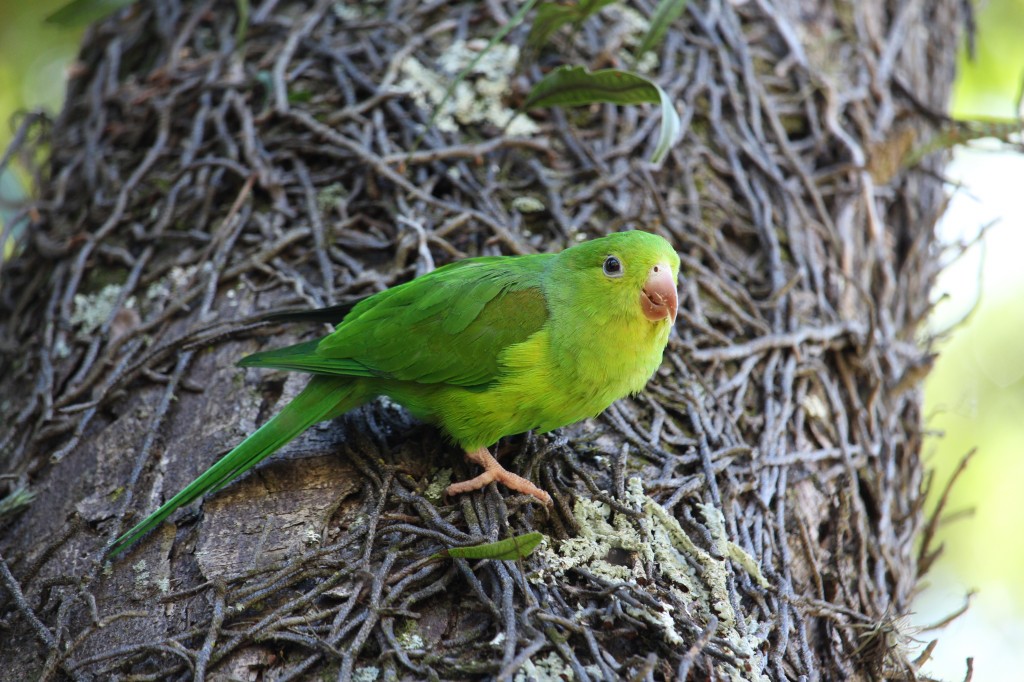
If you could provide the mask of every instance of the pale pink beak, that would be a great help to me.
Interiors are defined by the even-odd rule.
[[[646,318],[653,322],[668,318],[670,323],[674,323],[676,317],[678,302],[675,279],[670,268],[662,263],[651,268],[640,296],[641,307]]]

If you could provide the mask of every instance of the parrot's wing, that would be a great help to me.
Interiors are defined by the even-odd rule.
[[[274,367],[322,374],[373,377],[423,383],[445,383],[467,387],[485,385],[498,377],[500,353],[509,346],[525,340],[545,324],[548,312],[541,285],[549,256],[537,255],[512,259],[486,258],[463,260],[357,303],[335,332],[320,340],[255,354],[244,359],[241,365]]]

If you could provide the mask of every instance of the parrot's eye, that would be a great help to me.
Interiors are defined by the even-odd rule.
[[[603,271],[606,276],[611,277],[621,277],[623,274],[623,267],[619,259],[613,255],[609,255],[605,260],[603,264]]]

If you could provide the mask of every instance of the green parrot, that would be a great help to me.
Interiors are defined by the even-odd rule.
[[[232,481],[317,422],[334,418],[383,394],[402,405],[415,417],[437,425],[485,471],[474,478],[448,486],[449,496],[475,490],[495,481],[550,505],[550,496],[530,481],[504,469],[487,449],[502,437],[534,429],[544,432],[599,414],[618,398],[640,391],[659,366],[676,315],[679,257],[664,238],[641,231],[628,231],[584,242],[554,254],[472,258],[449,264],[416,279],[365,298],[353,306],[341,306],[298,314],[309,319],[341,320],[334,332],[320,339],[251,355],[241,360],[238,365],[292,370],[313,374],[307,386],[277,414],[177,494],[113,543],[110,554],[122,551],[180,507]]]

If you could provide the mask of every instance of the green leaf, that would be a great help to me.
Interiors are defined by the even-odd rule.
[[[469,547],[451,548],[435,554],[432,558],[455,558],[505,560],[510,561],[525,558],[537,547],[544,537],[541,532],[532,532],[495,542]]]
[[[443,98],[434,108],[426,127],[416,138],[409,152],[410,157],[418,148],[428,130],[432,128],[441,112],[452,96],[458,84],[463,81],[466,77],[490,49],[522,21],[535,4],[536,0],[527,0],[506,24],[493,35],[483,50],[456,76],[447,89]]]
[[[580,2],[572,2],[565,4],[553,2],[547,2],[540,5],[526,41],[527,46],[536,49],[543,47],[557,30],[568,23],[579,24],[604,7],[610,4],[616,0],[584,0]]]
[[[249,0],[236,0],[236,8],[238,15],[238,21],[235,33],[235,44],[236,50],[240,49],[245,37],[248,28],[250,12],[250,4]]]
[[[18,487],[8,495],[0,499],[0,518],[12,513],[20,508],[28,505],[33,500],[35,493],[30,491],[24,487]]]
[[[658,143],[651,159],[651,163],[658,163],[678,140],[682,123],[668,94],[659,86],[646,78],[631,72],[613,69],[590,72],[581,66],[563,66],[553,71],[534,86],[521,109],[555,106],[582,106],[600,102],[619,104],[655,103],[661,105],[662,121]]]
[[[631,72],[613,69],[590,72],[583,66],[566,65],[553,70],[533,87],[523,105],[523,109],[556,106],[583,106],[600,102],[607,102],[618,104],[660,103],[657,86],[649,80]]]
[[[673,146],[679,141],[681,130],[681,121],[677,111],[667,92],[655,84],[659,94],[662,116],[659,134],[658,143],[651,157],[651,163],[659,163]]]
[[[527,46],[534,49],[538,49],[547,44],[550,38],[559,28],[575,19],[578,8],[574,5],[563,5],[552,3],[545,3],[539,7],[526,41]]]
[[[686,6],[688,0],[660,0],[651,20],[650,26],[637,51],[635,57],[637,61],[647,52],[657,47],[663,39],[669,27],[680,17]]]
[[[45,18],[45,22],[69,27],[76,26],[84,26],[104,17],[132,3],[135,0],[73,0]]]
[[[579,4],[579,21],[583,21],[585,20],[605,7],[616,1],[617,0],[582,0]]]

